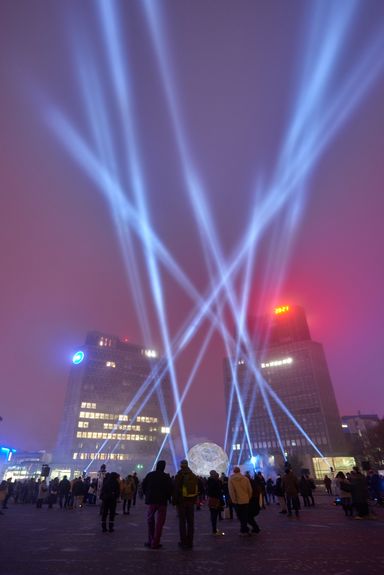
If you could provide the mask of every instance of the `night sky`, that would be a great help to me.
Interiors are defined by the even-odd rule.
[[[313,339],[324,344],[340,414],[375,413],[383,417],[384,169],[384,5],[383,1],[183,0],[108,2],[117,9],[120,36],[111,35],[121,57],[122,84],[114,82],[115,51],[108,52],[106,17],[96,0],[2,0],[0,4],[0,245],[1,283],[0,442],[18,449],[52,449],[55,444],[72,357],[88,330],[96,329],[164,350],[147,264],[149,260],[143,237],[107,198],[99,172],[87,170],[78,153],[69,148],[56,118],[65,119],[104,168],[119,182],[125,198],[139,210],[138,189],[143,190],[150,227],[204,299],[245,239],[252,217],[262,231],[231,278],[234,295],[239,299],[245,287],[246,265],[251,262],[247,311],[254,314],[269,311],[277,304],[301,304],[306,310]],[[184,413],[190,444],[204,438],[223,444],[225,420],[222,365],[225,350],[220,334],[215,333],[186,400]],[[171,341],[184,325],[196,305],[162,262],[156,261]],[[195,337],[177,360],[176,371],[182,389],[211,323],[205,319]],[[149,325],[145,331],[132,286],[133,271],[121,249],[130,237],[137,267],[136,283]],[[206,228],[199,229],[188,190],[197,179],[208,213]],[[224,291],[218,297],[228,331],[235,333],[235,321]],[[282,173],[294,181],[283,201]],[[141,189],[132,170],[136,158],[141,168]],[[262,208],[276,192],[271,216]],[[125,103],[124,114],[119,106],[118,84]],[[215,234],[217,241],[206,240],[206,229]],[[155,38],[164,39],[162,53]],[[170,75],[165,82],[163,61]]]

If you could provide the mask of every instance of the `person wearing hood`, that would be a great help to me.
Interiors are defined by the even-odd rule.
[[[184,549],[193,548],[194,526],[194,510],[198,494],[198,480],[196,475],[189,468],[187,460],[182,460],[180,464],[180,469],[175,477],[174,485],[173,502],[177,507],[179,522],[179,527],[180,539],[179,546]]]
[[[240,524],[240,536],[246,536],[250,535],[248,527],[249,503],[252,496],[252,487],[248,478],[241,474],[240,468],[236,466],[233,470],[233,474],[230,476],[228,486],[230,496],[235,508]]]
[[[145,498],[145,502],[148,506],[147,516],[148,532],[148,540],[144,545],[152,549],[157,549],[161,548],[160,540],[164,523],[165,523],[167,511],[167,504],[172,495],[172,482],[170,476],[165,471],[166,462],[162,460],[157,461],[156,470],[147,474],[142,483],[142,487]]]

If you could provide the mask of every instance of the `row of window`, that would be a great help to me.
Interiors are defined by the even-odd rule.
[[[136,418],[137,423],[138,422],[151,423],[156,423],[158,422],[158,418],[156,417],[150,417],[140,416]]]
[[[93,432],[86,432],[78,431],[76,435],[77,438],[103,439],[111,439],[137,441],[153,441],[157,438],[154,436],[143,435],[129,434],[113,433]]]
[[[81,402],[81,408],[84,409],[96,409],[96,403],[85,402]]]
[[[101,347],[105,346],[106,347],[112,347],[112,339],[110,338],[105,337],[101,337],[99,341],[99,346]]]
[[[304,446],[308,446],[309,442],[304,438],[299,438],[295,439],[289,440],[282,439],[281,442],[283,446],[289,447]],[[257,449],[264,448],[262,449],[271,448],[276,448],[280,445],[275,441],[260,441],[258,442],[253,442],[252,447]],[[328,443],[325,437],[318,437],[315,439],[313,439],[314,443],[318,445],[324,445]],[[238,443],[232,446],[233,451],[240,450],[242,445]]]
[[[104,419],[116,421],[128,421],[130,416],[123,414],[113,414],[100,412],[96,412],[80,411],[79,418],[88,419]],[[136,422],[149,423],[157,423],[159,418],[155,417],[150,417],[140,416],[136,418]]]
[[[130,459],[130,456],[126,454],[102,453],[81,453],[73,452],[73,460],[79,459],[84,460],[94,459],[105,460],[117,460],[121,461]]]
[[[103,426],[104,429],[108,429],[112,430],[115,428],[119,430],[136,431],[141,431],[141,426],[139,425],[132,425],[120,424],[117,426],[111,423],[104,423]],[[155,431],[157,430],[151,428],[150,431],[154,430]]]

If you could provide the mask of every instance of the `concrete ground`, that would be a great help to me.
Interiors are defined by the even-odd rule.
[[[249,538],[240,538],[238,520],[223,520],[219,526],[225,534],[217,538],[210,534],[209,511],[205,508],[195,514],[196,526],[194,549],[184,550],[178,548],[178,527],[175,508],[169,507],[162,540],[163,549],[151,550],[144,547],[146,536],[146,506],[139,500],[129,516],[122,515],[119,504],[115,533],[101,533],[98,508],[90,507],[74,511],[60,511],[57,507],[49,510],[45,505],[40,511],[33,506],[11,503],[0,517],[0,575],[96,575],[143,573],[150,575],[228,574],[240,575],[253,573],[295,575],[372,575],[384,573],[384,508],[374,508],[376,519],[360,520],[346,518],[341,508],[332,504],[333,499],[323,495],[317,497],[316,508],[302,509],[298,520],[278,514],[278,505],[271,505],[261,512],[257,519],[262,532]]]

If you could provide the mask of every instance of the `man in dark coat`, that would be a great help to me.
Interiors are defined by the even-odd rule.
[[[100,496],[102,503],[102,531],[107,532],[107,526],[106,526],[108,514],[109,514],[109,532],[114,532],[114,520],[116,512],[116,507],[117,501],[120,495],[120,489],[119,474],[114,472],[105,475]]]
[[[172,482],[170,476],[164,472],[166,464],[164,460],[157,461],[156,470],[147,474],[142,483],[142,487],[145,498],[145,502],[148,506],[147,516],[148,532],[148,540],[144,545],[153,549],[159,549],[161,546],[160,542],[163,526],[166,520],[167,506],[168,501],[170,501],[172,493]]]
[[[365,477],[360,471],[358,467],[354,467],[350,475],[351,479],[352,497],[353,504],[355,508],[357,513],[356,517],[359,518],[368,517],[369,515],[368,494],[369,496],[367,482]]]
[[[289,517],[292,516],[292,510],[294,510],[296,517],[299,517],[300,502],[298,497],[299,493],[299,482],[296,476],[290,467],[286,467],[285,474],[282,478],[282,484],[286,497],[288,512],[287,516]]]
[[[67,509],[69,502],[71,487],[70,481],[68,479],[66,475],[65,474],[63,478],[59,483],[58,489],[59,497],[59,505],[61,510],[64,506],[64,509]]]

